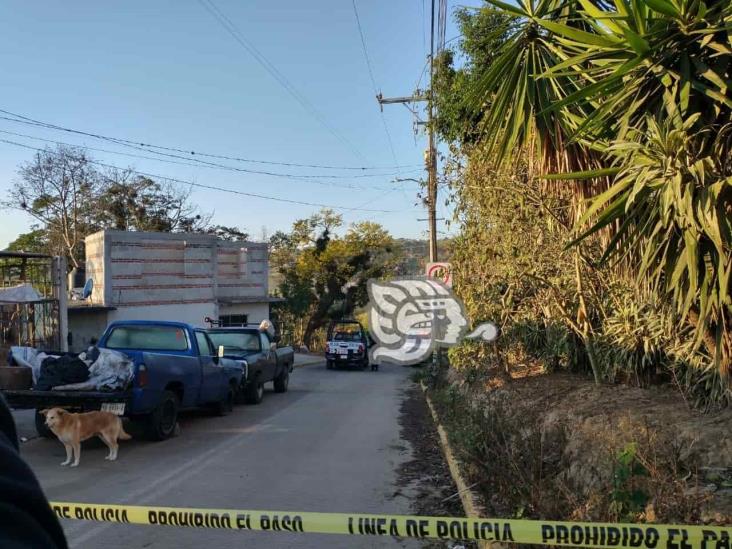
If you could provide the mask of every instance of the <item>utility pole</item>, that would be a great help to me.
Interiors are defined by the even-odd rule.
[[[417,90],[413,96],[404,97],[384,98],[380,93],[376,98],[380,105],[391,104],[422,102],[427,101],[428,105],[427,113],[428,117],[426,124],[428,135],[428,147],[424,154],[425,166],[428,175],[427,195],[429,242],[429,256],[430,262],[438,261],[436,220],[437,184],[437,172],[435,139],[433,123],[434,110],[433,105],[433,93],[430,84],[430,89],[426,97],[421,90]],[[430,73],[433,69],[432,58],[430,60]]]
[[[427,195],[429,246],[429,258],[430,262],[438,261],[436,217],[437,191],[437,159],[434,126],[433,122],[434,114],[434,97],[433,88],[434,66],[434,39],[435,17],[435,0],[432,0],[431,32],[430,47],[430,85],[427,94],[418,89],[412,96],[402,97],[384,98],[381,93],[376,96],[382,110],[384,104],[402,104],[426,101],[428,103],[427,114],[428,119],[426,123],[428,138],[428,147],[425,153],[425,168],[427,172]]]
[[[433,90],[434,68],[434,38],[435,16],[435,0],[431,1],[431,29],[430,52],[430,82],[428,106],[428,121],[427,125],[428,135],[428,152],[427,156],[428,184],[428,204],[429,248],[430,262],[438,262],[437,240],[436,217],[437,185],[436,162],[436,152],[433,122],[434,110],[434,94]]]
[[[427,191],[428,222],[429,236],[429,258],[431,263],[438,260],[437,248],[436,213],[437,187],[436,158],[435,139],[433,125],[433,108],[432,91],[431,88],[426,96],[421,90],[416,90],[415,95],[404,97],[384,98],[382,94],[376,96],[377,100],[383,109],[384,104],[402,104],[428,101],[428,119],[426,124],[428,135],[428,147],[424,154],[425,168],[428,176]],[[430,73],[433,68],[432,59],[430,59]]]

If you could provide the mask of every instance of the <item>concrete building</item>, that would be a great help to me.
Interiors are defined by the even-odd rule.
[[[223,326],[258,322],[269,317],[269,303],[277,299],[268,297],[268,250],[266,244],[259,243],[222,241],[212,235],[181,233],[148,233],[105,230],[86,237],[86,277],[93,280],[93,292],[88,300],[69,303],[69,327],[72,350],[80,350],[88,346],[91,337],[99,337],[108,323],[117,320],[145,319],[182,321],[202,326],[206,317],[217,319]]]

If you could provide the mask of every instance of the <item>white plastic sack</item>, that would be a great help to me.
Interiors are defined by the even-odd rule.
[[[93,381],[97,390],[124,390],[132,380],[134,373],[134,367],[133,363],[127,356],[120,352],[108,349],[99,349],[99,356],[89,369],[89,381]]]
[[[14,361],[21,366],[29,367],[32,371],[33,383],[35,385],[40,374],[41,366],[44,359],[54,355],[50,355],[31,347],[12,346],[10,349],[11,354]]]
[[[260,332],[265,332],[271,337],[275,336],[275,331],[274,327],[270,321],[265,319],[260,323],[259,328]]]

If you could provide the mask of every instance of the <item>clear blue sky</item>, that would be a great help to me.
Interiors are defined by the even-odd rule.
[[[311,164],[389,166],[394,165],[365,63],[351,0],[279,0],[214,0],[216,5],[281,73],[364,158],[359,157],[285,91],[197,0],[130,0],[120,3],[81,0],[70,2],[8,0],[0,23],[0,67],[0,108],[66,127],[173,147],[257,159]],[[424,237],[424,210],[416,206],[416,183],[392,184],[393,176],[313,181],[294,180],[171,164],[96,152],[90,152],[99,161],[190,181],[289,199],[343,206],[394,210],[389,213],[342,211],[347,222],[368,219],[382,223],[396,236]],[[425,65],[430,0],[361,0],[357,4],[377,85],[386,96],[411,94]],[[290,227],[292,221],[317,211],[318,207],[290,204],[196,189],[191,197],[205,211],[215,211],[215,223],[241,226],[257,238],[265,225],[269,233]],[[419,177],[426,140],[423,135],[414,136],[412,115],[401,105],[386,106],[384,114],[399,164],[415,166],[404,170],[403,177]],[[0,130],[128,153],[137,152],[86,137],[70,135],[0,120]],[[0,142],[0,192],[4,197],[16,175],[17,165],[31,157],[32,152]],[[22,212],[1,211],[0,249],[29,227],[30,220]],[[256,165],[231,164],[241,167],[299,174],[351,175],[355,172]],[[0,138],[42,147],[43,142],[0,133]],[[446,35],[450,40],[456,33],[451,20]],[[344,185],[373,186],[377,189],[351,189]]]

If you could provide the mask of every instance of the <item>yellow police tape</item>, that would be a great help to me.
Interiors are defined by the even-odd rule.
[[[722,549],[731,549],[732,527],[637,524],[585,523],[508,519],[477,519],[423,516],[383,515],[218,509],[182,508],[51,502],[51,506],[59,518],[151,525],[222,529],[336,534],[495,541],[500,542],[609,548]]]

